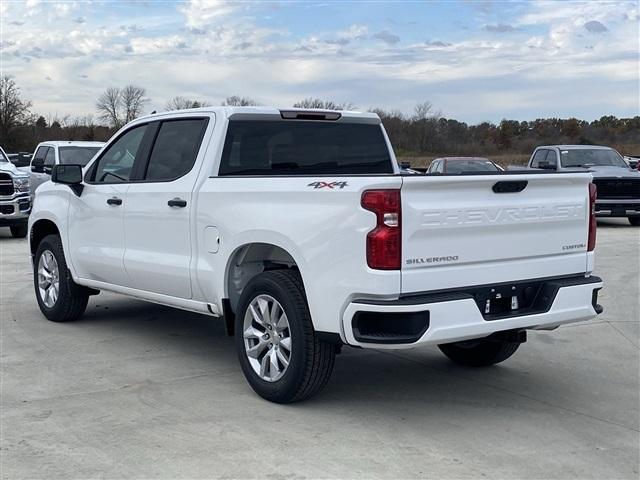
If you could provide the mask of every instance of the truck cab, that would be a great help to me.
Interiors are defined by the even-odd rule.
[[[81,141],[48,141],[39,143],[33,153],[29,167],[23,168],[22,169],[30,172],[32,190],[34,193],[38,186],[50,179],[53,166],[60,164],[78,164],[85,166],[102,147],[105,142]]]

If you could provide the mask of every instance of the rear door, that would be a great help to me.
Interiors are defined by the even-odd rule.
[[[540,278],[584,272],[586,268],[586,250],[588,231],[588,192],[589,174],[555,174],[439,176],[404,177],[402,189],[402,293],[448,289],[457,287]]]
[[[157,122],[153,125],[156,130],[155,139],[147,162],[138,169],[136,182],[132,183],[127,193],[124,221],[126,244],[124,262],[128,277],[128,286],[141,290],[187,299],[192,297],[190,266],[192,254],[191,216],[193,211],[193,192],[204,156],[204,150],[201,146],[207,126],[214,123],[213,117],[202,117],[186,116]]]

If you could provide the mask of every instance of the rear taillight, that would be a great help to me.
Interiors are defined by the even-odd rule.
[[[592,251],[595,249],[596,241],[596,230],[597,226],[595,212],[595,204],[597,196],[597,186],[593,183],[589,183],[589,201],[590,205],[589,216],[589,221],[588,240],[587,251]]]
[[[361,207],[376,214],[376,227],[368,233],[366,243],[367,263],[370,268],[382,270],[395,270],[400,269],[401,261],[401,211],[400,190],[369,190],[362,193]]]

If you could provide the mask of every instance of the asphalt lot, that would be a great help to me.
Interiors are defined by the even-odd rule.
[[[638,478],[640,455],[640,282],[640,229],[628,226],[626,220],[599,221],[597,272],[607,283],[599,298],[606,312],[591,322],[564,327],[554,332],[534,332],[514,357],[498,367],[473,371],[452,365],[434,347],[393,354],[345,348],[338,358],[331,382],[321,395],[305,403],[287,406],[272,405],[256,396],[242,377],[231,339],[225,336],[222,321],[104,293],[92,298],[84,320],[59,325],[46,321],[39,311],[34,296],[26,241],[11,239],[8,229],[0,229],[0,339],[1,383],[0,478],[267,478],[271,479],[336,478]]]

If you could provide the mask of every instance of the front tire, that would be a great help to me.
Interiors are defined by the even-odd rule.
[[[40,309],[47,319],[57,322],[71,321],[81,317],[85,310],[88,302],[89,290],[75,283],[67,266],[60,237],[56,235],[48,235],[39,243],[34,260],[34,286],[36,296]]]
[[[304,400],[318,393],[328,382],[334,366],[336,346],[322,341],[314,331],[301,277],[296,271],[278,270],[259,274],[248,283],[240,297],[235,323],[237,353],[245,377],[256,393],[267,400],[277,403],[290,403]]]
[[[28,227],[26,223],[24,224],[10,226],[10,230],[13,237],[16,238],[25,238],[27,235],[28,231]]]
[[[631,216],[633,217],[628,217],[628,219],[629,223],[633,226],[640,226],[640,216]]]
[[[521,343],[493,337],[438,345],[439,349],[451,360],[456,363],[464,366],[475,367],[481,367],[493,365],[501,362],[514,355]]]

